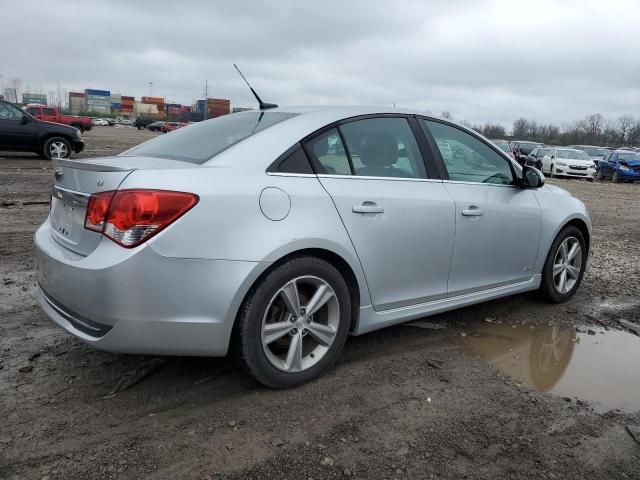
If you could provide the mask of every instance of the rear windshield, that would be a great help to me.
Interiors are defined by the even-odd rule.
[[[184,161],[196,164],[202,164],[216,155],[250,136],[278,123],[298,115],[294,113],[274,112],[244,112],[225,115],[217,118],[186,126],[166,135],[160,136],[122,153],[121,156],[149,156]]]

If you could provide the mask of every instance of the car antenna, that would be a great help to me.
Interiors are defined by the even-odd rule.
[[[267,103],[263,102],[256,92],[251,86],[242,73],[235,63],[233,64],[236,69],[251,91],[254,96],[257,100],[259,104],[259,110],[265,110],[269,109],[278,108],[278,104]]]

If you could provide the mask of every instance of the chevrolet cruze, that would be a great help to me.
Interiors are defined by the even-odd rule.
[[[419,317],[534,289],[551,302],[564,302],[576,292],[585,270],[591,239],[591,225],[584,204],[560,188],[544,184],[544,176],[532,167],[521,167],[506,154],[476,132],[447,120],[407,110],[369,107],[285,108],[237,113],[195,124],[149,141],[114,157],[81,161],[59,160],[55,165],[50,216],[35,234],[40,302],[47,314],[67,331],[99,349],[140,354],[222,356],[232,351],[246,370],[261,383],[274,388],[292,387],[317,377],[334,363],[349,335],[358,335]]]

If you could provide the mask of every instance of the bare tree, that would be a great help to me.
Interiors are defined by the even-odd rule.
[[[619,130],[620,130],[621,140],[623,144],[627,145],[629,141],[629,133],[632,128],[636,122],[633,116],[629,115],[623,115],[618,118],[617,123]]]
[[[448,119],[452,119],[452,116],[450,112],[446,110],[445,110],[441,112],[441,117]]]

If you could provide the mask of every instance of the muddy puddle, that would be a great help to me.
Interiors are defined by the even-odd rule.
[[[498,368],[501,372],[534,389],[551,392],[559,396],[575,398],[585,401],[599,411],[618,409],[629,412],[640,410],[640,338],[624,331],[591,330],[587,333],[553,327],[516,326],[494,323],[483,323],[468,335],[460,339],[461,346],[466,353],[478,356]]]

